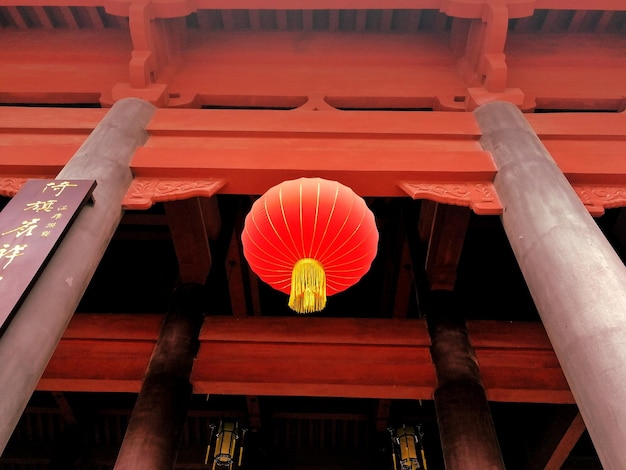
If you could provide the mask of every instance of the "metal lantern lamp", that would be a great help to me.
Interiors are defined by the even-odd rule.
[[[415,427],[403,425],[398,428],[388,428],[391,435],[392,447],[392,455],[394,470],[427,470],[427,466],[422,441],[423,434],[420,426]]]
[[[376,255],[379,238],[374,216],[363,199],[346,186],[338,182],[317,178],[300,178],[281,183],[271,188],[254,203],[246,218],[242,238],[244,255],[252,270],[265,282],[274,288],[289,295],[288,306],[298,313],[318,312],[325,307],[328,296],[341,292],[358,282],[368,271]]]
[[[213,423],[209,425],[210,431],[209,443],[207,449],[205,459],[205,465],[209,464],[210,458],[212,461],[212,470],[226,467],[230,470],[232,470],[234,465],[241,468],[243,453],[243,442],[247,429],[240,427],[239,422],[233,422],[220,420],[218,427]],[[236,448],[239,447],[239,454],[237,462],[235,464]],[[214,440],[214,453],[211,459],[211,446]]]

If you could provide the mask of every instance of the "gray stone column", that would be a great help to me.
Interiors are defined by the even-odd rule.
[[[132,97],[116,103],[58,175],[56,179],[97,179],[97,185],[93,194],[96,203],[83,208],[43,272],[0,339],[0,450],[4,449],[24,409],[94,273],[122,216],[121,202],[132,180],[129,164],[136,148],[149,138],[145,128],[156,109],[149,103]]]
[[[522,114],[513,104],[493,101],[478,108],[474,113],[483,135],[480,141],[483,148],[492,152],[498,171],[494,184],[505,209],[502,218],[503,226],[562,368],[567,379],[604,468],[618,470],[626,469],[626,325],[626,268]]]

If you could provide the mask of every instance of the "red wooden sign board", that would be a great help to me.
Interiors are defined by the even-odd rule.
[[[20,190],[7,204],[0,214],[0,334],[4,332],[11,318],[17,310],[81,209],[88,201],[96,185],[96,180],[49,180],[37,179],[27,181]]]

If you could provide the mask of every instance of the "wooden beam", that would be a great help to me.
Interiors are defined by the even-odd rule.
[[[200,337],[201,345],[192,376],[195,393],[214,393],[272,395],[351,396],[381,398],[432,399],[435,381],[429,350],[430,344],[424,320],[388,320],[282,317],[207,317]],[[67,330],[38,385],[38,390],[137,392],[154,346],[163,317],[159,315],[75,314]],[[476,321],[467,323],[489,401],[548,403],[573,403],[572,396],[541,324]]]
[[[434,385],[434,377],[429,357],[429,343],[424,325],[416,322],[396,320],[392,322],[371,320],[364,322],[360,319],[349,320],[339,319],[294,318],[295,322],[286,322],[278,318],[249,317],[241,323],[223,322],[221,318],[211,317],[206,319],[201,339],[201,345],[192,379],[195,390],[201,393],[242,394],[253,392],[262,395],[340,396],[396,398],[428,397]]]
[[[560,470],[585,430],[585,424],[575,404],[558,408],[553,416],[551,416],[546,427],[540,432],[535,451],[530,456],[525,466],[525,470]]]
[[[360,196],[404,196],[405,192],[397,184],[401,181],[434,182],[465,182],[469,180],[480,182],[490,182],[495,174],[490,155],[484,152],[470,150],[458,152],[425,152],[390,149],[383,152],[369,148],[349,149],[338,149],[336,141],[324,143],[318,148],[313,150],[308,142],[306,147],[290,144],[287,140],[282,146],[273,148],[251,148],[243,149],[227,148],[210,150],[202,148],[178,148],[176,160],[171,159],[171,149],[150,147],[138,148],[134,158],[132,168],[136,176],[155,178],[212,178],[223,179],[228,182],[220,192],[224,194],[262,194],[271,187],[283,181],[299,177],[314,176],[337,180],[350,187]]]
[[[490,154],[477,150],[480,133],[472,116],[467,113],[434,112],[430,113],[322,113],[316,112],[278,113],[274,111],[239,111],[158,109],[149,125],[150,138],[146,147],[139,149],[132,163],[138,184],[131,187],[134,191],[151,181],[146,200],[167,200],[217,193],[260,193],[279,181],[307,173],[343,180],[364,195],[389,195],[431,199],[440,202],[478,206],[489,191],[495,172]],[[626,159],[622,158],[621,142],[626,136],[624,115],[620,113],[585,113],[566,113],[557,115],[529,114],[525,116],[592,214],[597,216],[606,208],[626,205]],[[15,194],[24,178],[48,177],[57,173],[103,115],[104,110],[0,107],[0,144],[4,150],[0,166],[0,191],[6,195]],[[284,138],[288,145],[278,148],[268,142]],[[211,146],[187,147],[190,142],[211,142]],[[137,195],[131,191],[126,199],[127,204],[137,202]],[[387,169],[376,178],[371,178],[383,164]],[[495,191],[488,206],[495,211]],[[170,159],[174,147],[180,158]],[[246,151],[235,148],[245,143]],[[275,172],[263,167],[271,164]]]

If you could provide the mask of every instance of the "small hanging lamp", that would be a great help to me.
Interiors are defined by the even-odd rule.
[[[319,311],[325,307],[327,296],[340,292],[355,284],[368,271],[377,251],[378,235],[374,216],[363,199],[346,186],[334,181],[317,178],[302,178],[281,183],[271,188],[255,202],[246,217],[242,237],[244,255],[252,270],[265,282],[274,288],[289,295],[288,306],[298,313],[307,313]]]

